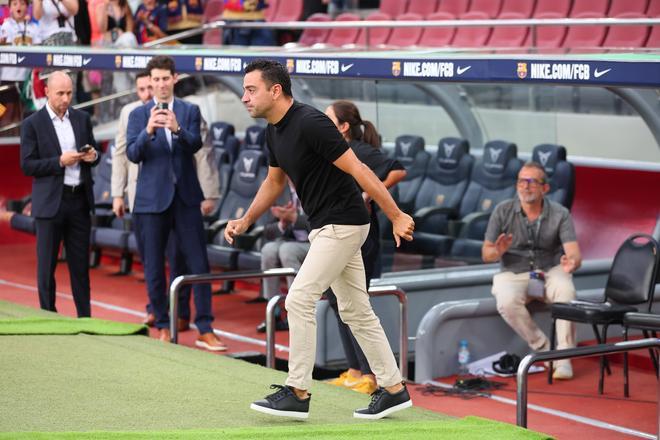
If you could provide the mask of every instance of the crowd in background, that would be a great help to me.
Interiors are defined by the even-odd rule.
[[[0,7],[0,44],[17,46],[34,45],[66,46],[75,45],[118,48],[135,48],[185,29],[202,25],[206,4],[211,0],[10,0]],[[0,127],[18,122],[45,104],[44,73],[41,69],[19,68],[4,66],[0,68]],[[90,70],[72,75],[74,82],[74,103],[80,103],[116,92],[131,89],[134,79],[130,74]],[[264,12],[268,6],[268,1],[247,2],[243,0],[223,0],[224,12],[221,18],[229,21],[264,20]],[[255,30],[260,35],[245,39],[245,33],[252,34],[251,30],[226,29],[223,38],[223,44],[249,44],[272,45],[281,43],[280,38],[269,30]],[[357,3],[353,1],[305,0],[302,20],[313,13]],[[115,117],[111,104],[88,107],[93,123],[102,122]],[[2,136],[19,135],[16,130],[0,132]]]

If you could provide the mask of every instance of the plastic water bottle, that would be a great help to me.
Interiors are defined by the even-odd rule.
[[[459,376],[465,376],[469,375],[469,370],[468,365],[470,361],[470,353],[468,347],[468,341],[464,339],[460,341],[458,353],[458,360],[459,370],[458,372]]]

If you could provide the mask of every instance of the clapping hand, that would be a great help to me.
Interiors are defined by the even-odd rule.
[[[574,272],[577,268],[577,263],[575,259],[567,256],[566,255],[562,255],[560,259],[560,263],[562,267],[562,268],[566,273],[570,273]]]
[[[513,239],[512,233],[507,234],[503,233],[496,238],[495,247],[499,257],[506,253],[511,246]]]
[[[298,217],[298,213],[296,208],[293,202],[289,201],[286,205],[280,206],[271,206],[271,214],[281,222],[282,226],[284,226],[295,223]]]

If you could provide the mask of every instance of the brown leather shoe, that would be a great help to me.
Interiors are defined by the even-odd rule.
[[[154,327],[155,323],[155,315],[151,313],[148,313],[143,321],[143,324],[147,325],[149,327]]]
[[[188,319],[178,318],[177,323],[177,327],[179,332],[183,332],[189,330],[190,328],[190,320]]]
[[[163,342],[170,343],[171,341],[171,333],[169,329],[167,328],[161,328],[163,329],[159,329],[159,340]]]
[[[214,333],[210,332],[200,335],[195,342],[195,345],[201,348],[211,351],[226,351],[227,347]]]

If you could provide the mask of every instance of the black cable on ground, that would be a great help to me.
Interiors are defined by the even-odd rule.
[[[469,377],[465,378],[458,378],[450,389],[430,384],[420,385],[416,390],[421,391],[422,395],[444,396],[459,397],[466,399],[471,399],[477,397],[487,397],[491,396],[490,391],[500,389],[506,387],[508,383],[489,380],[484,377]]]

